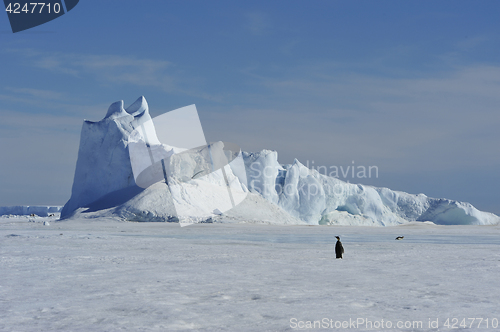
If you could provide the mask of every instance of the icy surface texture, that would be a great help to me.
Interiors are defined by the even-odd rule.
[[[278,204],[279,198],[275,186],[276,181],[279,171],[283,169],[277,160],[277,152],[275,151],[264,150],[256,153],[251,153],[243,152],[243,157],[245,164],[248,183],[248,189],[253,193],[258,193],[267,200],[273,203]]]
[[[338,179],[320,174],[317,170],[309,170],[296,159],[292,165],[279,165],[276,151],[263,150],[257,153],[243,153],[246,166],[249,189],[252,193],[257,193],[267,200],[279,206],[293,217],[306,223],[315,225],[321,224],[385,226],[402,224],[411,221],[430,221],[436,224],[451,225],[464,225],[468,224],[481,225],[499,224],[500,218],[493,214],[479,211],[470,204],[444,199],[430,198],[422,194],[416,195],[358,184],[352,184],[344,182]]]
[[[245,166],[239,148],[230,148],[231,144],[220,142],[206,144],[195,106],[193,105],[169,112],[151,119],[146,101],[142,96],[135,103],[125,110],[122,101],[111,105],[104,119],[98,122],[85,122],[82,131],[79,154],[71,198],[63,209],[62,218],[67,218],[74,213],[103,211],[113,209],[105,213],[115,213],[130,220],[154,221],[177,220],[181,222],[202,221],[229,210],[243,201],[247,194]],[[163,144],[163,140],[177,144],[177,146]]]
[[[245,167],[240,148],[234,144],[221,142],[207,144],[195,105],[191,105],[186,107],[165,113],[141,124],[129,135],[128,142],[129,153],[135,182],[140,188],[147,188],[161,181],[167,184],[161,188],[169,191],[174,208],[169,217],[175,216],[182,225],[211,218],[215,215],[219,215],[235,207],[245,199],[248,191],[244,180],[247,176],[240,172],[243,177],[233,176],[232,169],[238,170]]]
[[[417,221],[448,225],[458,225],[473,224],[480,225],[499,224],[500,218],[493,214],[479,211],[470,204],[444,199],[430,198],[422,194],[416,195],[358,184],[346,183],[338,179],[320,174],[317,170],[310,170],[296,159],[292,165],[279,165],[277,151],[264,150],[256,153],[243,152],[239,163],[231,163],[224,168],[231,190],[242,194],[240,198],[250,192],[242,205],[221,214],[221,209],[213,209],[210,219],[221,221],[236,221],[277,223],[385,226]],[[207,220],[206,214],[199,212],[209,210],[210,200],[216,201],[227,195],[227,189],[223,185],[223,175],[220,169],[202,179],[197,176],[204,175],[203,166],[190,151],[183,154],[181,148],[176,152],[175,147],[163,146],[164,151],[179,153],[172,160],[171,171],[177,174],[168,191],[165,182],[159,182],[142,190],[136,185],[129,156],[128,143],[130,134],[142,125],[149,132],[146,123],[151,120],[145,99],[141,97],[127,109],[123,109],[123,102],[114,103],[103,120],[96,122],[85,121],[82,130],[80,146],[71,199],[67,203],[62,212],[62,218],[69,217],[74,211],[91,213],[95,216],[118,215],[128,220],[141,221],[174,221],[176,208],[194,221]],[[203,192],[211,192],[211,198],[199,194]],[[175,185],[184,181],[183,187]],[[152,135],[152,139],[155,143],[158,139]]]
[[[68,216],[78,208],[83,207],[112,192],[135,185],[129,155],[127,143],[129,134],[143,122],[150,120],[148,106],[144,97],[140,97],[137,101],[125,110],[121,101],[112,104],[109,108],[105,118],[98,122],[84,121],[81,134],[79,151],[71,197],[64,207],[61,214],[62,218]]]

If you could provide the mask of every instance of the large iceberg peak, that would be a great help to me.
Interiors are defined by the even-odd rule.
[[[148,104],[144,96],[141,96],[132,104],[125,110],[128,114],[130,114],[135,117],[146,113],[149,114],[149,109]]]
[[[83,207],[112,192],[135,185],[128,149],[128,138],[132,131],[141,124],[151,119],[149,114],[148,105],[145,98],[141,96],[125,110],[123,100],[112,103],[103,119],[96,122],[84,121],[81,133],[80,144],[71,197],[62,210],[61,217],[67,217],[78,208]]]
[[[109,107],[106,115],[105,118],[113,119],[127,115],[127,114],[124,109],[124,104],[123,100],[115,102],[114,103],[109,106],[111,107]]]
[[[122,100],[112,103],[109,107],[107,113],[103,119],[115,119],[123,117],[126,117],[130,115],[136,118],[141,118],[146,115],[149,118],[149,109],[148,104],[144,96],[141,96],[133,103],[125,109],[124,106],[124,101]]]

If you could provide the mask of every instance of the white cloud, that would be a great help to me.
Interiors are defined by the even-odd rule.
[[[215,101],[221,101],[220,95],[214,95],[196,87],[201,79],[195,74],[187,74],[169,61],[163,60],[111,54],[106,55],[38,52],[31,50],[21,50],[11,49],[7,52],[14,52],[30,59],[30,65],[53,72],[86,79],[90,77],[100,84],[105,85],[128,85],[153,88],[164,92],[185,95]]]
[[[154,86],[166,90],[171,90],[173,87],[171,83],[172,79],[165,71],[172,65],[168,61],[158,60],[144,59],[115,55],[91,55],[69,54],[57,54],[43,55],[38,56],[38,60],[34,61],[34,66],[41,68],[68,74],[79,76],[90,74],[99,79],[115,83],[130,83],[143,86]]]
[[[250,12],[245,15],[246,19],[246,28],[254,35],[262,35],[271,28],[271,22],[267,14],[262,12]]]
[[[477,48],[478,46],[483,45],[491,40],[490,38],[485,35],[478,35],[476,36],[468,37],[458,42],[457,42],[456,46],[459,50],[464,51],[469,51],[469,50]]]
[[[479,161],[484,165],[500,165],[500,157],[496,152],[500,134],[497,129],[500,125],[500,115],[497,110],[500,103],[500,67],[494,66],[475,65],[437,74],[422,74],[414,78],[396,78],[344,73],[338,73],[336,65],[327,64],[323,66],[305,67],[287,71],[281,78],[253,75],[249,77],[258,93],[238,95],[240,105],[253,105],[244,107],[239,111],[231,111],[231,117],[237,117],[243,128],[234,129],[234,137],[241,135],[255,146],[264,147],[265,141],[270,142],[268,146],[277,149],[282,154],[303,159],[326,154],[330,156],[327,162],[334,164],[363,159],[370,163],[379,165],[388,172],[410,172],[426,170],[470,169],[476,167]],[[256,129],[260,134],[252,138]]]
[[[5,89],[11,92],[32,98],[38,98],[52,100],[60,100],[64,99],[62,93],[57,91],[46,90],[40,89],[24,88],[6,87]]]

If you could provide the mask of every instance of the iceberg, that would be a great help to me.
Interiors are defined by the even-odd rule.
[[[151,119],[146,99],[142,97],[125,110],[123,106],[123,101],[115,102],[110,106],[106,115],[100,122],[94,122],[85,120],[82,127],[79,150],[71,196],[70,200],[65,204],[61,213],[61,217],[66,217],[78,208],[86,206],[108,194],[130,187],[136,187],[133,175],[128,149],[128,138],[134,129],[144,122]],[[123,204],[129,197],[120,192],[112,199]]]
[[[46,217],[52,214],[60,213],[62,208],[61,206],[4,206],[0,208],[0,216],[7,215],[24,215],[28,216],[32,214],[41,217]]]
[[[170,192],[173,204],[175,217],[183,224],[188,223],[193,220],[201,221],[211,217],[215,214],[219,215],[235,207],[245,199],[248,191],[246,185],[246,176],[243,170],[245,166],[240,148],[234,144],[222,142],[218,142],[207,144],[205,138],[195,105],[191,105],[177,110],[168,112],[142,123],[129,135],[128,142],[129,151],[135,182],[140,188],[147,188],[159,182],[164,183],[163,189]],[[233,169],[237,171],[239,177],[234,176]]]
[[[159,131],[152,122],[145,97],[141,97],[125,110],[122,101],[112,103],[104,119],[98,122],[84,121],[71,197],[62,210],[61,218],[69,218],[73,216],[116,216],[133,221],[226,222],[238,221],[285,224],[387,226],[415,222],[430,222],[443,225],[490,225],[500,223],[500,218],[494,214],[480,211],[470,204],[446,199],[431,198],[421,194],[417,195],[359,184],[347,183],[339,179],[321,174],[316,169],[309,169],[297,160],[288,165],[279,164],[277,151],[264,150],[252,153],[242,151],[237,158],[227,151],[228,143],[218,142],[203,146],[205,137],[196,130],[185,137],[193,137],[194,141],[185,147],[181,141],[173,142],[178,135]],[[169,160],[168,166],[161,169],[159,160]],[[217,154],[222,160],[216,168],[214,158]],[[236,194],[228,201],[228,191]],[[144,171],[156,164],[157,170]],[[182,130],[178,124],[175,130]]]

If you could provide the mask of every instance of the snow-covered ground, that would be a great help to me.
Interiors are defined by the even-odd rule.
[[[500,226],[440,226],[424,223],[413,223],[390,227],[306,226],[243,224],[198,224],[183,228],[173,223],[136,223],[102,218],[59,221],[54,218],[33,217],[0,217],[0,331],[170,331],[185,330],[208,331],[291,331],[318,321],[323,330],[395,331],[460,330],[460,324],[466,322],[468,331],[494,331],[499,322]],[[334,259],[334,235],[340,235],[345,249],[344,260]],[[435,326],[437,319],[438,329],[429,328],[429,320]],[[405,235],[402,241],[394,240],[398,235]],[[415,324],[416,328],[403,328]]]

